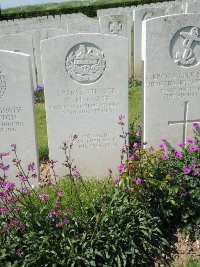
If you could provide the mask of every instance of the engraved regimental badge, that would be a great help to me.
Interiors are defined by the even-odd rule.
[[[94,82],[98,80],[103,74],[105,70],[106,66],[106,61],[105,57],[103,53],[98,47],[93,44],[89,43],[80,43],[71,48],[71,49],[67,55],[65,63],[65,65],[68,75],[74,80],[80,83],[85,84],[89,84]]]
[[[0,70],[0,99],[3,98],[4,95],[6,90],[6,82],[5,77]]]
[[[176,64],[182,67],[192,67],[198,64],[199,63],[200,55],[200,38],[199,33],[200,35],[199,28],[197,27],[185,27],[177,32],[172,39],[170,46],[170,50],[171,56],[175,64]]]

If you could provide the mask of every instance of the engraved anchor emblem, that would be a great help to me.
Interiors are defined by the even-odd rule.
[[[187,32],[180,32],[180,35],[186,39],[183,41],[183,45],[185,49],[183,53],[181,54],[179,50],[176,54],[176,60],[173,62],[177,64],[189,65],[193,64],[195,60],[195,57],[191,57],[193,56],[193,50],[191,47],[193,42],[195,41],[199,42],[200,40],[200,38],[198,38],[198,29],[197,27],[193,27],[189,33]]]

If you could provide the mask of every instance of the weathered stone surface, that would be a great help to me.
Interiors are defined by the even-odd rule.
[[[24,169],[25,173],[27,173],[27,164],[34,162],[36,165],[37,170],[38,168],[37,146],[36,135],[34,105],[32,75],[30,59],[30,56],[23,54],[6,51],[0,51],[0,152],[10,152],[10,156],[5,158],[5,163],[11,166],[8,172],[8,179],[15,182],[18,187],[20,184],[19,178],[15,178],[18,173],[17,167],[13,165],[12,161],[13,157],[13,153],[11,148],[11,144],[16,144],[18,156],[21,160],[21,164]],[[30,181],[30,185],[38,185],[38,179],[33,177]]]
[[[116,167],[119,163],[119,152],[124,142],[119,137],[121,131],[117,122],[119,114],[124,114],[127,130],[128,100],[128,42],[127,38],[98,34],[75,34],[55,38],[47,40],[41,42],[43,70],[45,94],[45,101],[47,117],[47,124],[49,143],[50,158],[59,161],[57,171],[61,177],[67,173],[62,163],[64,160],[64,154],[60,147],[64,140],[70,141],[75,133],[78,136],[71,154],[74,159],[74,163],[79,167],[83,177],[94,177],[101,178],[107,176],[107,168],[112,168],[115,174]]]
[[[97,19],[90,18],[81,13],[77,13],[79,14],[73,14],[67,15],[67,33],[71,34],[74,33],[98,33],[100,32],[99,27],[99,23]]]
[[[200,122],[200,71],[199,67],[200,59],[200,41],[199,14],[178,15],[166,16],[146,21],[143,24],[144,35],[143,42],[144,78],[144,108],[143,113],[144,135],[144,141],[147,141],[148,146],[158,147],[159,142],[163,139],[167,139],[170,144],[174,145],[178,142],[185,142],[187,138],[193,135],[192,128],[193,122]]]
[[[31,59],[33,80],[34,88],[36,87],[36,71],[34,55],[33,40],[33,39],[32,35],[20,34],[12,34],[10,35],[0,36],[0,49],[3,50],[11,51],[15,52],[22,53],[30,55]]]
[[[51,38],[61,35],[65,35],[65,31],[61,29],[43,29],[41,30],[35,31],[33,32],[34,44],[34,49],[35,59],[37,74],[37,84],[39,85],[43,85],[42,67],[41,57],[40,46],[40,41]]]
[[[120,36],[128,38],[129,42],[129,77],[133,76],[132,75],[131,69],[132,69],[131,47],[132,29],[132,20],[128,19],[128,16],[126,15],[108,15],[106,16],[100,16],[99,18],[100,32],[104,34],[109,34],[117,36]]]
[[[138,7],[133,10],[134,30],[134,79],[139,80],[141,80],[142,76],[142,21],[155,17],[157,17],[161,16],[165,14],[165,8],[163,7],[158,7],[154,5],[152,6]]]

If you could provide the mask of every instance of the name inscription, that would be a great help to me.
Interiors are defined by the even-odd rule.
[[[16,132],[19,128],[23,126],[23,122],[21,120],[20,122],[19,116],[22,112],[22,107],[0,107],[0,133],[7,133]]]
[[[194,97],[198,96],[200,93],[200,72],[179,72],[177,73],[160,73],[152,74],[147,77],[147,85],[146,83],[147,88],[159,88],[160,92],[161,93],[163,98],[168,99],[175,99],[187,97],[187,98]]]
[[[74,145],[79,149],[99,149],[112,148],[117,147],[117,143],[119,139],[111,133],[107,133],[103,132],[105,133],[87,133],[79,135]],[[70,135],[69,140],[73,140],[73,136],[71,136]]]
[[[57,95],[59,98],[60,105],[51,105],[50,108],[51,110],[60,111],[65,114],[74,115],[79,115],[103,113],[110,113],[114,111],[112,110],[120,105],[119,96],[119,90],[115,88],[90,89],[83,88],[78,90],[74,89],[58,90]]]

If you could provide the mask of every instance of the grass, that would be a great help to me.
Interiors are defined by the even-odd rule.
[[[45,110],[44,103],[40,103],[36,104],[36,122],[38,142],[39,157],[40,161],[42,161],[48,158],[48,141],[47,136],[46,119],[46,114]]]
[[[45,110],[44,103],[39,103],[37,104],[36,105],[36,125],[37,129],[38,143],[39,157],[40,161],[42,161],[48,158],[48,142],[47,135],[46,118],[46,114]],[[129,89],[129,124],[130,124],[134,121],[136,121],[141,124],[141,86],[132,87]]]
[[[197,260],[193,261],[189,260],[190,261],[186,261],[183,266],[186,267],[200,267],[200,261],[195,261]],[[179,265],[175,264],[171,267],[179,267]]]

